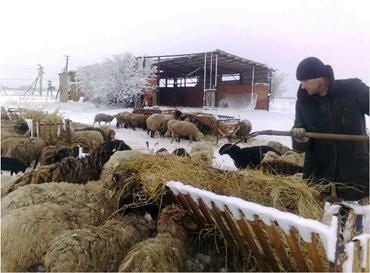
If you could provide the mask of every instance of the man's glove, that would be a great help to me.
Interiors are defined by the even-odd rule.
[[[291,131],[293,137],[296,142],[300,143],[304,143],[308,142],[309,138],[307,137],[305,137],[306,132],[305,128],[292,128]]]

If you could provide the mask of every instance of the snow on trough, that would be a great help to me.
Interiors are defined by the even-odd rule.
[[[172,190],[176,196],[180,193],[190,195],[194,201],[198,203],[198,199],[202,199],[208,208],[212,209],[212,201],[221,211],[225,211],[225,205],[229,208],[234,218],[238,220],[242,217],[240,212],[241,210],[248,221],[253,221],[257,215],[266,225],[271,225],[271,222],[276,221],[286,234],[289,234],[290,229],[294,226],[298,230],[300,235],[305,242],[311,242],[312,234],[314,233],[319,234],[320,238],[323,243],[329,261],[334,262],[336,248],[337,238],[338,218],[335,216],[332,217],[330,225],[326,225],[318,221],[301,217],[291,213],[281,211],[271,207],[264,206],[235,197],[233,197],[218,195],[209,191],[199,189],[182,183],[177,181],[170,181],[165,184]]]

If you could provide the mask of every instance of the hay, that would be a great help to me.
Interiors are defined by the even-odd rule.
[[[172,156],[150,155],[143,155],[126,162],[119,168],[124,171],[131,170],[135,170],[139,179],[143,184],[143,188],[146,193],[154,199],[159,198],[163,193],[165,188],[164,183],[171,180],[177,180],[195,187],[211,191],[217,194],[229,195],[242,198],[242,199],[296,214],[303,217],[319,220],[323,213],[323,206],[319,198],[320,192],[324,190],[322,186],[305,184],[300,178],[292,176],[273,176],[265,174],[261,171],[257,170],[233,171],[226,171],[220,170],[195,162],[188,158]]]

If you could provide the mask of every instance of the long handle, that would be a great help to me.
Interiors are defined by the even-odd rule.
[[[337,140],[348,141],[369,141],[369,136],[367,135],[355,135],[341,134],[323,133],[307,132],[306,131],[305,136],[306,137],[317,139]],[[288,131],[287,131],[266,130],[262,131],[258,131],[249,135],[252,137],[259,135],[267,135],[288,136],[292,136],[292,132]],[[249,138],[249,136],[246,137]]]

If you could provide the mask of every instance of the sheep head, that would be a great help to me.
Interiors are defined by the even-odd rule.
[[[227,154],[229,155],[239,151],[240,149],[241,148],[237,146],[232,144],[225,144],[219,149],[219,153],[220,155]]]
[[[194,221],[190,213],[186,211],[183,207],[173,204],[162,210],[158,223],[158,232],[168,232],[173,236],[185,241],[187,238],[187,230],[195,230],[198,228],[198,224]]]

